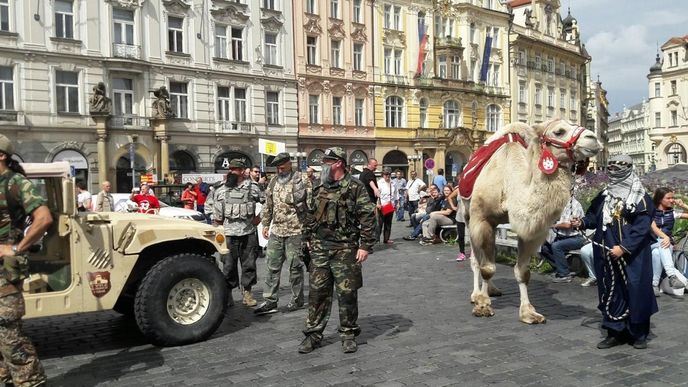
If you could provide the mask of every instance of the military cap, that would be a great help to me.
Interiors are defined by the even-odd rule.
[[[228,169],[236,168],[240,168],[245,169],[246,167],[245,163],[240,159],[233,159],[229,162]]]
[[[286,152],[282,152],[275,156],[275,157],[271,163],[271,167],[276,167],[285,163],[291,161],[291,159],[290,154]]]
[[[0,152],[7,153],[5,154],[12,155],[14,152],[13,145],[9,138],[5,136],[0,134]]]
[[[332,147],[327,149],[324,153],[323,160],[329,159],[330,160],[341,160],[345,165],[346,163],[346,154],[344,150],[340,147]]]

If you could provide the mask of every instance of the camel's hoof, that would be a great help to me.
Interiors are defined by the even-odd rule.
[[[474,316],[479,317],[490,317],[494,315],[494,312],[490,305],[477,305],[477,303],[474,307],[472,312]]]
[[[492,297],[498,297],[502,296],[502,291],[498,288],[494,287],[490,287],[489,289],[488,287],[488,295]]]
[[[546,323],[546,320],[544,316],[536,312],[533,311],[531,312],[520,315],[520,321],[527,324],[542,324]]]
[[[473,305],[474,304],[476,303],[476,299],[478,298],[479,293],[475,292],[471,294],[470,301]]]

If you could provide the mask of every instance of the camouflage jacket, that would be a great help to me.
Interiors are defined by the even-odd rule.
[[[215,197],[215,195],[220,188],[224,185],[222,182],[217,182],[211,186],[209,191],[206,197],[206,201],[204,207],[204,211],[206,215],[213,219],[213,212]]]
[[[255,203],[264,202],[264,195],[256,183],[246,179],[236,187],[229,189],[225,184],[215,191],[213,203],[213,218],[214,222],[223,224],[226,236],[241,236],[250,234],[256,232],[256,226],[254,222],[256,214],[241,214],[237,216],[236,211],[233,210],[231,205],[226,205],[227,200],[230,195],[246,195],[246,203],[251,204],[251,208],[255,209]]]
[[[7,170],[0,175],[0,243],[14,243],[17,235],[23,233],[23,219],[26,215],[30,215],[34,210],[47,203],[38,193],[34,185],[23,175]],[[21,207],[18,208],[10,208],[12,203]],[[11,213],[15,213],[14,217]]]
[[[293,172],[286,183],[282,183],[278,180],[279,176],[273,177],[268,186],[266,192],[266,199],[260,215],[263,226],[267,228],[272,224],[270,231],[279,237],[286,237],[298,235],[302,233],[302,225],[306,217],[308,206],[312,201],[312,185],[310,179],[305,175],[299,172]]]
[[[351,248],[358,248],[371,251],[375,242],[375,206],[371,201],[363,183],[347,173],[342,179],[332,184],[321,184],[313,189],[312,201],[304,227],[304,233],[306,240],[310,241],[312,248],[320,250],[337,250]]]

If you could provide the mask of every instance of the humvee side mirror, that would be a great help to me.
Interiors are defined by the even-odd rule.
[[[76,215],[76,199],[74,186],[74,182],[73,177],[69,179],[63,179],[63,198],[62,196],[63,203],[62,207],[65,214],[72,215]]]

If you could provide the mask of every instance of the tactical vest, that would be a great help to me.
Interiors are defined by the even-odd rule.
[[[316,203],[315,218],[318,223],[327,225],[329,229],[342,228],[350,230],[353,227],[355,219],[355,212],[356,202],[351,198],[349,186],[345,188],[339,187],[338,189],[330,191],[321,185],[316,188]]]
[[[5,235],[0,235],[0,242],[7,243],[18,243],[23,233],[23,229],[25,226],[26,215],[24,208],[21,204],[20,199],[9,193],[9,184],[15,175],[14,173],[10,173],[3,187],[0,187],[0,214],[0,219],[5,219],[9,218],[11,221],[9,234]]]
[[[231,189],[228,188],[225,192],[225,218],[230,221],[245,220],[252,219],[255,215],[255,202],[249,200],[250,188],[250,184],[244,188],[240,189],[235,188]]]

